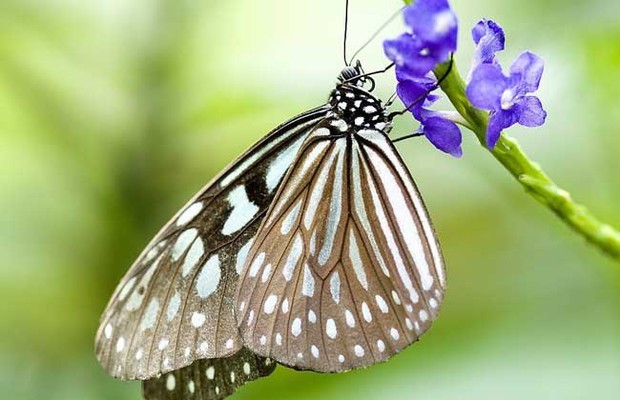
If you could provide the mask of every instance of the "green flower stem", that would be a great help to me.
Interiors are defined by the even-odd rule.
[[[516,179],[526,190],[533,197],[551,210],[577,233],[594,245],[615,259],[620,260],[620,233],[609,225],[602,222],[592,215],[586,207],[575,202],[567,191],[556,185],[543,171],[539,165],[528,158],[515,139],[508,137],[503,132],[494,150],[489,150],[486,146],[486,131],[488,123],[488,113],[474,107],[467,98],[465,90],[467,86],[454,65],[441,84],[441,88],[446,94],[456,109],[468,123],[483,147],[487,149]],[[434,71],[436,76],[441,77],[448,73],[449,62],[436,67]]]

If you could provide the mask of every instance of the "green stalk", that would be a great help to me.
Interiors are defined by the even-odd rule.
[[[529,194],[552,211],[578,234],[616,260],[620,260],[620,233],[611,226],[597,219],[586,207],[575,202],[567,191],[559,187],[545,174],[540,165],[530,160],[520,147],[516,140],[502,133],[495,149],[489,150],[486,146],[486,131],[488,123],[488,113],[474,107],[467,98],[465,90],[466,85],[454,64],[450,72],[441,84],[441,88],[446,94],[456,109],[468,123],[480,142],[526,190]],[[448,72],[449,62],[436,67],[434,71],[436,76],[443,76]]]

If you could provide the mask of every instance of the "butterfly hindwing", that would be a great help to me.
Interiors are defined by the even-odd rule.
[[[257,234],[240,278],[236,301],[237,322],[245,345],[252,351],[298,369],[309,369],[322,372],[338,372],[368,366],[387,359],[418,339],[429,327],[438,312],[445,286],[443,263],[435,235],[420,197],[410,175],[387,136],[381,130],[349,128],[343,120],[331,119],[325,121],[308,136],[283,181]]]
[[[243,348],[232,356],[216,359],[201,359],[188,366],[148,380],[143,382],[142,386],[143,396],[146,400],[216,400],[223,399],[231,395],[240,387],[250,381],[269,375],[274,371],[276,364],[269,359],[258,356]]]
[[[96,337],[96,353],[100,362],[113,376],[123,379],[146,379],[190,365],[195,359],[227,357],[240,350],[241,344],[233,314],[233,301],[238,275],[259,225],[285,173],[304,139],[315,125],[326,116],[326,107],[321,107],[303,114],[280,126],[249,150],[209,184],[182,209],[159,233],[140,256],[120,283],[105,311]]]

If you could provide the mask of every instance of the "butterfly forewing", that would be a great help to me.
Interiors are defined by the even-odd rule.
[[[429,327],[438,312],[445,286],[443,264],[435,235],[415,185],[393,146],[382,131],[374,129],[352,129],[343,121],[334,117],[323,122],[307,138],[279,189],[254,241],[241,276],[236,299],[237,320],[244,343],[254,352],[295,368],[327,372],[343,371],[368,366],[388,358],[419,338]]]
[[[231,395],[241,386],[250,381],[269,375],[274,371],[276,364],[269,359],[254,354],[243,347],[240,351],[231,356],[217,359],[206,359],[198,360],[186,367],[143,382],[143,397],[147,400],[214,400],[223,399]]]
[[[148,379],[163,373],[187,366],[197,359],[231,356],[242,347],[233,314],[233,300],[238,277],[257,230],[282,179],[303,141],[315,125],[326,116],[327,108],[321,107],[303,114],[280,126],[249,150],[201,191],[162,229],[136,261],[119,285],[103,315],[96,341],[96,350],[99,361],[113,376],[124,379]]]

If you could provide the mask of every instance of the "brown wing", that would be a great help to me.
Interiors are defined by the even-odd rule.
[[[255,355],[243,347],[239,352],[226,358],[198,360],[186,367],[143,382],[143,397],[147,400],[216,400],[223,399],[231,395],[241,386],[253,380],[267,376],[275,370],[276,363],[266,358]]]
[[[430,326],[438,312],[445,286],[443,265],[437,241],[419,194],[395,149],[382,132],[371,130],[343,134],[336,129],[338,122],[325,121],[305,141],[292,167],[284,179],[250,250],[236,296],[237,321],[245,345],[254,352],[295,368],[327,372],[337,372],[368,366],[387,359],[418,339]]]
[[[256,231],[285,173],[304,139],[316,123],[325,117],[326,110],[324,106],[304,114],[280,126],[241,157],[190,201],[160,232],[139,257],[118,286],[102,317],[96,340],[96,351],[99,361],[110,374],[121,379],[146,379],[187,366],[197,359],[226,357],[240,350],[241,344],[233,314],[232,303],[239,271],[242,266]]]

